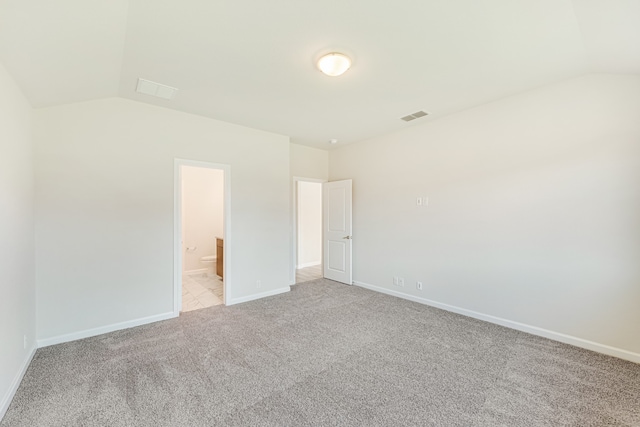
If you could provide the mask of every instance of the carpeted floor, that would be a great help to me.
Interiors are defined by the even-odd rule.
[[[426,426],[640,426],[640,365],[627,362],[385,295],[321,279],[295,286],[290,293],[230,307],[218,306],[187,313],[175,319],[39,350],[0,426]]]

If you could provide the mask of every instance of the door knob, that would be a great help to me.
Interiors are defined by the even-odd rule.
[[[352,238],[352,236],[347,236],[343,237],[343,239],[351,240]]]

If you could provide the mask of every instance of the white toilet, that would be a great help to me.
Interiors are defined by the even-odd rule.
[[[215,275],[215,271],[216,257],[215,255],[211,255],[207,256],[204,256],[200,258],[200,262],[207,266],[207,276],[211,277]]]

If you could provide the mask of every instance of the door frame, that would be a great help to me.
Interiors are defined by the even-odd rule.
[[[182,305],[182,264],[183,260],[182,247],[182,178],[181,166],[187,166],[214,169],[223,171],[224,182],[223,209],[224,213],[223,222],[224,238],[223,261],[223,289],[224,305],[229,305],[231,298],[230,292],[232,288],[232,278],[228,268],[228,258],[227,254],[230,253],[231,241],[231,166],[227,164],[223,164],[201,161],[176,158],[174,160],[174,263],[173,267],[174,273],[174,292],[173,305],[174,315],[179,316]]]
[[[298,182],[310,182],[323,184],[328,181],[324,179],[320,179],[303,177],[294,176],[292,186],[292,230],[291,249],[292,247],[290,265],[290,285],[295,285],[296,281],[297,249],[298,251],[297,243],[298,237],[297,233],[298,213],[298,199],[297,194]],[[323,217],[324,213],[322,211],[321,216]],[[324,238],[324,231],[323,233],[323,240]]]

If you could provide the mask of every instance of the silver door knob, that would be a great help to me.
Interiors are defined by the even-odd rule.
[[[343,237],[343,239],[351,240],[352,238],[352,236],[347,236]]]

